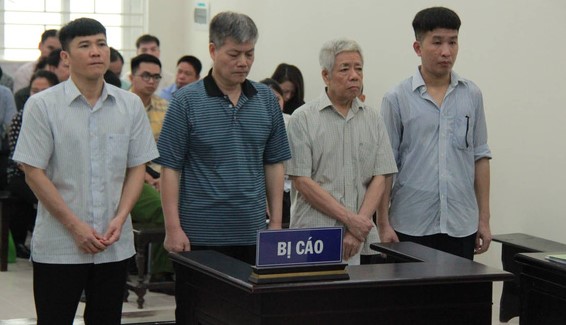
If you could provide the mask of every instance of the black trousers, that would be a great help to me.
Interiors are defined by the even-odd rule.
[[[473,261],[475,246],[476,233],[465,237],[452,237],[445,234],[437,234],[425,236],[412,236],[397,232],[396,233],[400,241],[410,241],[458,256],[471,260]]]
[[[121,325],[122,306],[127,275],[128,259],[123,261],[100,264],[49,264],[33,262],[33,285],[38,325],[72,325],[83,289],[86,295],[86,303],[84,313],[84,322],[88,325]]]
[[[194,316],[190,306],[192,306],[190,294],[187,290],[185,283],[187,281],[186,276],[179,266],[180,265],[174,264],[174,268],[176,276],[175,289],[176,311],[175,309],[176,324],[191,324],[196,323],[193,318]],[[225,255],[233,257],[251,265],[255,265],[256,249],[256,245],[242,246],[199,246],[191,245],[191,250],[212,250],[217,251]]]

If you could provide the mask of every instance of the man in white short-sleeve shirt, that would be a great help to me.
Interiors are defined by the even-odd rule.
[[[34,272],[34,294],[38,324],[72,324],[83,289],[87,299],[84,315],[86,324],[120,324],[122,304],[129,259],[134,253],[132,226],[129,214],[141,191],[145,170],[145,163],[158,156],[152,133],[142,104],[138,96],[105,83],[103,77],[109,65],[109,49],[107,45],[105,28],[95,19],[81,18],[68,23],[59,33],[63,49],[61,56],[72,72],[69,80],[31,97],[25,105],[22,128],[13,159],[23,165],[27,182],[39,200],[38,213],[31,247]]]

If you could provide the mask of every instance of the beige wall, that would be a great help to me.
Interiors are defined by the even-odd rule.
[[[445,5],[458,12],[463,22],[460,32],[460,52],[455,70],[463,76],[475,81],[483,91],[486,114],[488,119],[489,138],[494,157],[492,161],[492,233],[525,232],[559,241],[566,242],[566,116],[566,45],[564,41],[566,3],[562,0],[481,0],[425,1],[421,0],[387,1],[361,0],[352,1],[334,0],[209,0],[212,15],[226,9],[246,13],[254,19],[260,31],[260,37],[256,49],[256,60],[250,77],[257,80],[269,76],[279,62],[286,62],[299,66],[305,76],[307,100],[316,97],[323,88],[317,54],[322,43],[330,38],[347,37],[357,40],[365,51],[365,91],[370,105],[378,107],[385,91],[414,72],[419,60],[412,50],[413,35],[410,23],[416,11],[429,6]],[[210,64],[207,45],[207,31],[195,31],[191,23],[193,1],[171,0],[164,1],[150,0],[149,32],[160,36],[166,67],[173,72],[175,59],[184,54],[194,54],[202,60],[206,71]],[[498,244],[488,255],[479,259],[497,264]]]

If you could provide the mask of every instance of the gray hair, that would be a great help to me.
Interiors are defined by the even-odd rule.
[[[235,42],[240,43],[251,42],[255,44],[258,38],[258,31],[256,26],[252,19],[248,15],[228,11],[217,14],[210,23],[209,34],[209,41],[217,47],[221,47],[227,38],[232,38]]]
[[[335,59],[337,55],[343,52],[358,52],[361,58],[363,64],[363,56],[361,48],[359,44],[355,41],[347,39],[335,39],[325,43],[322,47],[320,51],[319,58],[319,62],[322,69],[330,72],[333,68],[335,63]]]

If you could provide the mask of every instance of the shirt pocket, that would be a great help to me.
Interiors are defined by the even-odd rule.
[[[471,150],[473,147],[473,124],[474,126],[473,118],[469,113],[468,115],[460,116],[455,119],[454,123],[453,138],[453,142],[455,146],[459,149],[464,150]]]
[[[127,166],[128,156],[129,136],[122,134],[108,134],[106,139],[107,143],[106,150],[107,150],[106,155],[107,159],[106,159],[108,170],[110,171],[110,175],[112,179],[122,179],[124,178]]]

